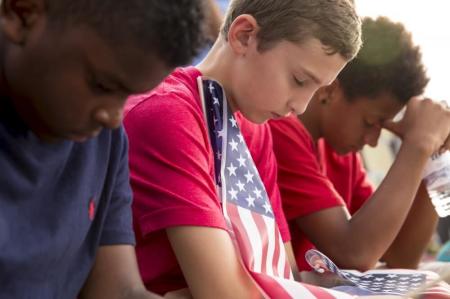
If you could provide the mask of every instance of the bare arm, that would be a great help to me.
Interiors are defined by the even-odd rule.
[[[405,150],[401,150],[388,175],[369,201],[351,218],[345,207],[337,207],[328,209],[297,219],[297,223],[313,243],[341,267],[348,268],[355,268],[364,271],[374,266],[395,238],[407,215],[416,191],[421,179],[421,171],[427,160],[427,155]],[[406,177],[404,173],[410,173]]]
[[[96,257],[94,266],[79,296],[80,299],[133,299],[156,299],[163,298],[146,290],[139,274],[135,254],[134,247],[127,245],[116,245],[112,246],[101,246]]]
[[[436,229],[438,217],[436,213],[426,190],[424,183],[422,182],[417,193],[412,207],[405,222],[396,238],[382,259],[386,263],[388,267],[395,268],[417,268],[421,258],[431,238],[433,233]]]
[[[187,282],[193,298],[198,299],[221,298],[225,299],[230,298],[261,298],[259,291],[249,276],[245,271],[240,262],[229,234],[224,230],[215,228],[203,227],[186,226],[184,227],[176,227],[167,229],[168,237]]]
[[[446,140],[450,130],[450,114],[440,106],[429,101],[420,101],[413,99],[409,105],[404,120],[395,126],[389,126],[403,136],[403,142],[397,157],[385,178],[370,200],[351,218],[348,212],[344,207],[331,208],[297,219],[299,227],[317,247],[331,258],[341,267],[366,270],[372,267],[383,255],[397,236],[409,212],[420,183],[423,169],[430,155],[439,149]],[[417,214],[410,217],[420,217]],[[448,148],[448,143],[443,146]]]

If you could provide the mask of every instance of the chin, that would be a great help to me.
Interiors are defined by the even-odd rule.
[[[55,143],[60,142],[65,140],[67,139],[61,136],[46,134],[37,134],[38,138],[43,141],[47,143]]]
[[[348,154],[352,152],[352,150],[348,148],[343,148],[333,147],[333,148],[338,155],[344,155]]]
[[[262,124],[266,122],[271,118],[269,117],[264,117],[257,115],[248,115],[241,112],[244,117],[249,121],[255,124]]]

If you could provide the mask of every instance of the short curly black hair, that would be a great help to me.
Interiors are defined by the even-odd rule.
[[[108,41],[118,46],[129,42],[147,51],[154,53],[170,67],[189,63],[206,43],[205,5],[204,0],[45,0],[50,22],[57,22],[58,28],[67,25],[88,25]]]
[[[429,80],[426,74],[425,68],[422,62],[422,56],[419,46],[413,44],[412,37],[401,23],[395,23],[385,17],[380,17],[376,19],[366,18],[363,19],[362,30],[363,45],[356,58],[347,64],[347,65],[337,77],[347,97],[350,101],[358,97],[363,97],[374,98],[380,95],[388,93],[392,95],[402,103],[406,103],[413,96],[422,94]]]

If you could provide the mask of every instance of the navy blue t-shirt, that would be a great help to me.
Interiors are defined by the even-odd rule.
[[[4,110],[0,115],[0,298],[34,298],[39,299],[66,298],[71,299],[76,298],[91,270],[98,247],[102,245],[125,244],[134,244],[131,215],[131,191],[129,185],[127,153],[127,140],[123,128],[112,130],[104,129],[100,135],[84,143],[65,141],[51,144],[41,141],[30,131],[21,126],[15,117],[7,116]]]

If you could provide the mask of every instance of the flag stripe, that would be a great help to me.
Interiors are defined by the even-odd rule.
[[[276,236],[279,249],[278,270],[279,273],[283,275],[283,277],[287,278],[291,278],[291,269],[286,257],[286,253],[285,249],[284,244],[282,241],[282,239],[278,229],[277,230],[277,234]]]
[[[267,265],[269,265],[267,268],[267,274],[277,276],[279,276],[277,267],[276,266],[276,261],[277,263],[279,257],[275,258],[276,253],[277,255],[279,254],[275,252],[276,250],[276,246],[278,243],[276,239],[274,238],[269,237],[268,240],[267,257],[266,261]],[[271,219],[266,217],[262,216],[263,221],[265,222],[265,226],[267,227],[267,231],[269,236],[275,236],[275,233],[276,229],[274,221],[271,221]]]
[[[251,245],[247,237],[245,231],[244,233],[243,225],[239,217],[238,211],[238,207],[231,203],[226,204],[228,208],[227,210],[229,218],[234,220],[230,223],[232,223],[235,236],[237,242],[240,249],[240,253],[244,262],[249,269],[253,269],[254,259],[253,261],[252,249]]]
[[[241,232],[243,235],[243,237],[247,237],[251,246],[253,255],[253,264],[250,270],[257,272],[261,272],[262,260],[262,251],[263,253],[262,245],[258,229],[255,223],[254,223],[251,211],[242,208],[238,206],[237,208],[238,214],[240,218],[243,230]]]
[[[277,278],[271,277],[270,276],[259,273],[252,272],[251,274],[254,279],[264,290],[268,298],[281,298],[285,299],[290,298],[295,298],[295,297],[291,295],[292,291],[288,290],[285,286],[277,281]],[[310,297],[314,299],[316,298],[312,297]]]
[[[261,265],[261,273],[265,273],[271,275],[273,275],[272,266],[271,268],[272,263],[267,263],[268,251],[268,244],[270,237],[269,237],[267,228],[265,222],[262,218],[263,216],[259,214],[253,213],[251,213],[253,219],[258,230],[258,237],[260,238],[262,250]]]

